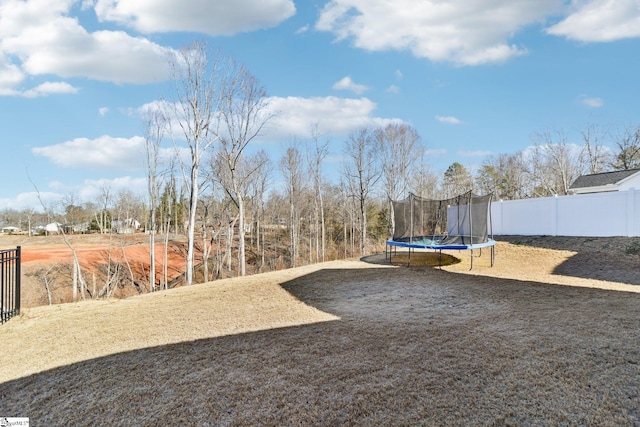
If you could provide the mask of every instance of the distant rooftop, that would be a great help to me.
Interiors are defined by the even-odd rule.
[[[628,170],[614,171],[594,174],[584,175],[577,178],[571,186],[570,188],[573,189],[589,187],[595,187],[607,185],[613,185],[634,174],[640,172],[640,169],[630,169]]]

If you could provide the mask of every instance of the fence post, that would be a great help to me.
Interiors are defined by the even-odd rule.
[[[635,233],[636,226],[635,209],[635,188],[631,188],[627,190],[627,195],[626,224],[626,233],[627,237],[633,237]]]
[[[500,209],[500,232],[501,234],[505,234],[504,231],[504,206],[503,199],[500,199],[500,205],[499,203]]]
[[[5,319],[5,312],[9,313],[7,307],[6,309],[5,300],[5,257],[8,251],[0,251],[0,324],[4,323]]]
[[[551,212],[552,216],[552,236],[557,236],[558,234],[558,195],[554,193],[553,198],[553,204]]]
[[[21,246],[16,246],[16,271],[15,275],[16,285],[16,314],[20,314],[21,298]]]

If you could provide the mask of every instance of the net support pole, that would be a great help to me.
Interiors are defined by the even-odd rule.
[[[468,214],[470,230],[470,244],[473,245],[473,228],[472,207],[472,194],[470,191],[468,201]],[[471,254],[473,258],[473,250]]]

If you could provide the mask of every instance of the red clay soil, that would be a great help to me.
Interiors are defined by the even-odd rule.
[[[125,259],[124,254],[131,265],[149,264],[149,248],[148,244],[139,243],[123,247],[111,245],[79,245],[74,247],[80,263],[83,268],[89,268],[97,264],[103,263],[110,259],[116,262],[121,262]],[[73,259],[72,253],[68,246],[64,245],[49,245],[47,246],[31,246],[22,248],[21,259],[23,264],[32,263],[47,263],[58,262],[71,263]],[[185,262],[184,256],[173,249],[168,252],[168,257],[170,268],[175,269],[179,269]],[[163,245],[158,244],[155,249],[157,260],[162,260]],[[161,272],[161,265],[157,270]]]
[[[100,266],[109,263],[128,263],[136,277],[148,277],[150,259],[148,237],[141,234],[137,235],[111,237],[104,235],[76,235],[68,236],[68,240],[76,252],[83,271],[90,273],[98,272]],[[14,236],[0,236],[0,249],[21,247],[22,283],[22,307],[29,307],[46,304],[46,294],[40,278],[33,277],[33,273],[45,266],[57,263],[71,265],[73,261],[72,251],[61,236],[41,236],[33,237],[14,235]],[[184,273],[185,259],[182,242],[170,241],[167,255],[169,281]],[[157,242],[155,247],[156,257],[156,278],[160,277],[163,270],[163,254],[164,246],[163,242]],[[54,292],[55,302],[64,302],[55,297]],[[126,289],[123,296],[127,295]],[[63,300],[68,297],[62,296]]]

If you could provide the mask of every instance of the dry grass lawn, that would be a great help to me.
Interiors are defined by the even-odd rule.
[[[625,255],[623,248],[602,248],[603,242],[562,242],[518,238],[498,243],[495,268],[489,268],[487,254],[475,259],[470,273],[468,253],[450,253],[461,261],[442,268],[390,265],[379,255],[360,260],[338,261],[256,276],[220,281],[126,299],[32,308],[0,327],[4,353],[0,370],[0,416],[27,416],[34,425],[329,425],[591,425],[640,426],[640,255]],[[433,254],[411,256],[418,265]]]

